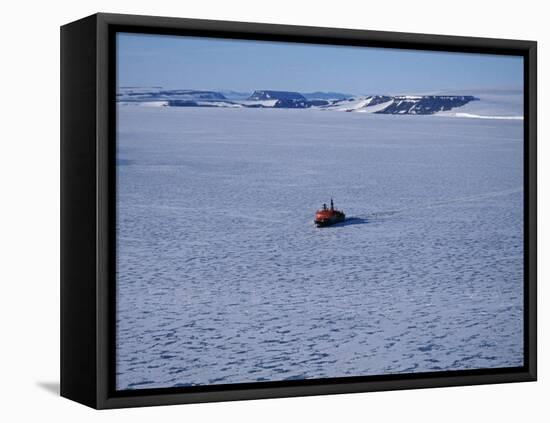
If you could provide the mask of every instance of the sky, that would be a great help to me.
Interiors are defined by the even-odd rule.
[[[119,87],[131,86],[144,87],[159,86],[168,89],[202,89],[217,90],[224,89],[245,92],[257,90],[281,90],[305,92],[322,91],[334,91],[350,94],[427,94],[431,93],[462,94],[468,90],[473,93],[488,90],[521,90],[523,85],[523,58],[518,56],[505,56],[362,47],[334,46],[294,43],[221,39],[196,37],[119,33],[117,37],[117,78]]]

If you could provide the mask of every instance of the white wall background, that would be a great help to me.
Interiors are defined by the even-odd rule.
[[[449,2],[439,0],[345,1],[331,2],[287,0],[267,1],[228,0],[174,1],[163,0],[27,1],[3,2],[1,30],[1,90],[0,191],[1,195],[0,218],[0,293],[0,392],[2,421],[66,421],[85,422],[100,419],[107,421],[220,421],[224,422],[251,421],[274,422],[312,421],[393,421],[414,422],[541,421],[550,414],[547,407],[550,371],[543,354],[548,350],[549,306],[545,282],[550,275],[550,225],[547,219],[550,210],[550,149],[548,143],[550,111],[548,96],[550,65],[548,15],[543,1],[525,0],[520,2],[465,0]],[[96,412],[57,396],[59,340],[58,330],[59,288],[59,26],[98,11],[319,26],[538,40],[539,47],[539,382],[531,383],[437,389],[164,407]]]

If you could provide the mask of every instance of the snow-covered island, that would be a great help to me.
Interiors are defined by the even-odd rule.
[[[310,108],[350,112],[389,114],[432,114],[457,108],[479,99],[470,95],[434,95],[412,96],[368,95],[354,96],[345,94],[318,92],[307,94],[287,91],[257,90],[243,99],[242,93],[225,92],[198,90],[173,90],[138,88],[121,88],[116,98],[119,103],[149,106],[180,107],[221,107],[306,109]]]
[[[165,107],[255,108],[282,109],[306,109],[374,114],[411,115],[441,115],[459,117],[503,119],[523,119],[522,96],[518,93],[511,95],[504,93],[483,93],[472,95],[427,94],[423,95],[356,95],[333,92],[323,92],[303,93],[290,91],[258,90],[249,93],[225,90],[164,89],[159,87],[144,88],[136,87],[121,87],[117,94],[117,104],[123,105]]]

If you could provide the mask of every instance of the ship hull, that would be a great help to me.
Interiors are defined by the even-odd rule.
[[[330,218],[316,219],[315,218],[314,222],[317,227],[325,227],[333,225],[339,223],[343,222],[345,219],[345,215],[341,215],[339,216],[335,216]]]

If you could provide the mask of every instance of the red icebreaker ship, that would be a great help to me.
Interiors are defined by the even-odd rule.
[[[334,204],[331,198],[330,205],[330,209],[328,209],[326,204],[323,204],[323,208],[317,211],[315,215],[314,223],[319,227],[329,226],[339,222],[343,222],[345,219],[345,215],[343,211],[338,210],[334,208]]]

